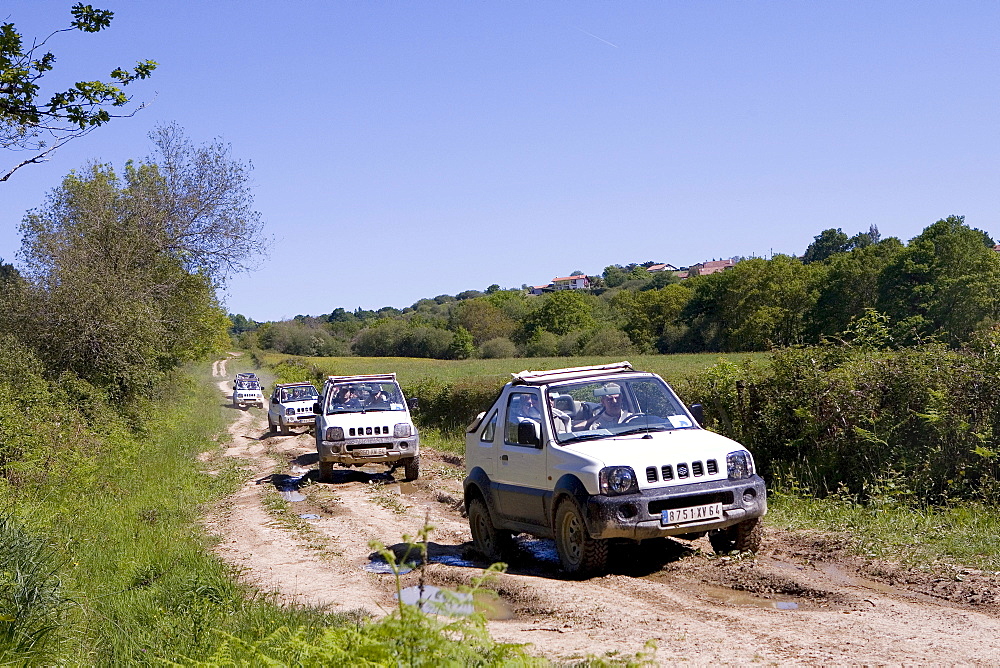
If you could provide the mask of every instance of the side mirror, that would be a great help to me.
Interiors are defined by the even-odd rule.
[[[319,414],[320,412],[320,407],[319,403],[314,403],[313,405],[313,409],[312,409],[315,414]]]
[[[419,407],[419,397],[410,397],[407,402],[408,408],[413,411]]]
[[[692,415],[695,419],[700,427],[704,422],[704,409],[702,404],[694,404],[689,407],[689,409]]]
[[[517,436],[517,442],[521,445],[529,445],[539,447],[541,444],[540,431],[540,427],[539,423],[533,420],[527,419],[518,423]]]

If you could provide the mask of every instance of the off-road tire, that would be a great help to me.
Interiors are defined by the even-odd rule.
[[[735,525],[709,533],[709,539],[714,551],[718,554],[724,554],[736,551],[741,552],[758,552],[761,546],[763,534],[763,525],[760,518],[754,518]]]
[[[494,526],[487,505],[482,499],[476,498],[469,505],[468,516],[474,547],[488,560],[494,563],[503,560],[504,556],[508,554],[513,542],[511,532],[498,530]]]
[[[277,433],[275,425],[271,417],[270,413],[268,413],[268,427],[269,433]]]
[[[404,481],[412,481],[419,478],[420,468],[420,460],[419,456],[415,456],[415,457],[404,460]]]
[[[563,570],[572,578],[585,578],[602,572],[607,568],[608,558],[608,541],[603,539],[594,539],[589,535],[582,512],[574,502],[568,500],[561,502],[556,511],[554,530],[556,546]]]
[[[319,461],[319,475],[318,480],[321,482],[328,482],[332,481],[333,473],[335,466],[334,462]]]

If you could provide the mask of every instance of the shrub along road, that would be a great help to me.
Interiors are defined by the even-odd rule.
[[[1000,660],[1000,579],[994,574],[955,569],[915,570],[853,557],[842,550],[837,536],[782,533],[769,529],[760,556],[715,557],[705,539],[694,541],[667,540],[655,547],[616,552],[612,574],[581,582],[562,580],[551,542],[521,539],[510,568],[487,585],[501,600],[487,609],[490,633],[496,640],[532,644],[532,652],[553,659],[636,654],[651,639],[657,644],[655,662],[895,663],[997,664]],[[338,470],[332,483],[316,483],[316,454],[311,430],[290,436],[269,434],[264,410],[236,410],[229,443],[202,456],[207,472],[228,458],[236,458],[246,466],[247,483],[206,517],[207,528],[219,538],[217,553],[253,583],[289,603],[324,605],[335,611],[361,610],[379,616],[394,609],[395,577],[378,571],[380,564],[368,542],[375,540],[402,552],[404,535],[415,536],[426,521],[433,527],[428,544],[429,562],[422,576],[427,584],[449,588],[471,584],[487,565],[472,552],[467,522],[461,511],[462,464],[454,457],[423,449],[421,478],[413,483],[395,482],[381,466]],[[212,367],[227,404],[232,387],[223,362]],[[401,587],[418,584],[420,569],[401,575]]]

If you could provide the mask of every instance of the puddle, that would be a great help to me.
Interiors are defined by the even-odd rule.
[[[428,585],[422,587],[414,586],[401,590],[400,599],[404,603],[417,606],[424,611],[429,613],[450,616],[468,616],[478,611],[488,619],[496,620],[513,618],[513,613],[509,605],[490,591],[479,591],[475,593],[459,592]]]
[[[398,482],[399,493],[402,495],[413,495],[416,491],[413,483],[409,482]]]
[[[784,610],[795,610],[800,608],[799,604],[790,600],[778,600],[759,597],[744,591],[733,590],[728,588],[709,585],[704,585],[698,589],[698,592],[708,597],[730,605],[747,606]]]
[[[392,574],[393,571],[389,564],[385,561],[380,559],[373,559],[362,566],[362,570],[373,573],[380,574]],[[410,572],[414,569],[408,566],[401,565],[397,566],[399,574],[405,574]]]
[[[457,556],[451,555],[438,555],[436,556],[429,556],[428,561],[432,563],[440,563],[446,565],[460,567],[476,567],[476,564]]]
[[[277,483],[277,488],[279,493],[285,501],[292,502],[298,502],[305,501],[306,497],[298,491],[299,485],[303,476],[300,475],[296,477],[284,477],[281,481]]]
[[[534,559],[538,561],[554,563],[558,564],[560,562],[554,541],[549,539],[539,539],[527,538],[517,540],[518,547],[531,555]]]
[[[298,502],[305,501],[306,497],[298,491],[292,490],[280,490],[279,493],[284,500],[290,502]]]
[[[312,513],[307,513],[305,514],[301,514],[298,516],[302,519],[312,520],[316,520],[321,519],[320,515]]]

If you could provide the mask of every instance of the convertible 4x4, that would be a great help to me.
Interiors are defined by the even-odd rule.
[[[370,463],[383,463],[392,471],[403,465],[405,480],[412,481],[419,477],[419,439],[402,392],[393,373],[376,375],[331,376],[325,381],[322,396],[316,407],[315,431],[321,481],[330,479],[335,465],[360,467]]]
[[[292,426],[311,425],[315,424],[315,406],[319,399],[319,395],[314,386],[308,382],[296,382],[290,383],[276,384],[270,398],[268,414],[268,424],[271,432],[290,434]]]
[[[233,406],[241,408],[251,405],[264,408],[264,399],[259,380],[254,373],[238,373],[233,384],[234,389],[232,396]]]
[[[517,373],[503,389],[495,404],[467,428],[464,497],[474,544],[489,560],[500,561],[512,543],[512,535],[524,532],[543,538],[554,538],[563,569],[572,576],[585,577],[606,570],[609,541],[644,541],[674,535],[691,539],[707,534],[716,552],[757,551],[761,540],[760,518],[767,512],[765,482],[757,475],[751,454],[741,444],[699,427],[700,405],[687,409],[659,375],[635,371],[627,361],[609,365]]]

